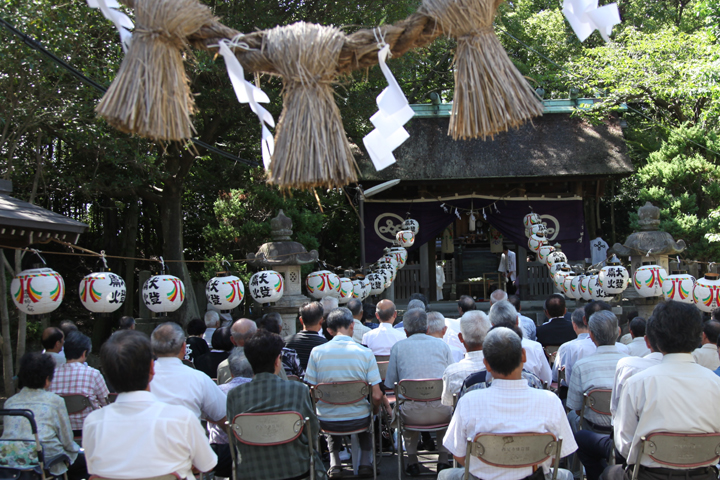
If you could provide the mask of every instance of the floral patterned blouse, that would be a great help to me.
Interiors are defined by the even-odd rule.
[[[44,455],[46,460],[65,453],[73,463],[77,457],[80,447],[74,442],[73,434],[64,400],[59,396],[43,389],[34,389],[25,387],[18,393],[6,400],[4,409],[28,409],[32,411],[37,425],[39,438],[44,450]],[[2,439],[34,439],[29,421],[25,417],[15,416],[5,416]],[[60,475],[67,470],[65,463],[57,463],[50,470],[53,475]]]

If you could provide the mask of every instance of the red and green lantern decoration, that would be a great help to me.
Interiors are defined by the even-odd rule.
[[[145,306],[151,311],[155,313],[168,313],[176,311],[183,304],[185,297],[185,288],[183,282],[177,277],[170,275],[156,275],[149,278],[144,284],[142,288],[142,296]]]
[[[354,289],[353,282],[351,279],[344,277],[339,278],[341,286],[339,292],[338,301],[340,305],[347,304],[353,297],[353,291]]]
[[[675,274],[667,277],[663,283],[663,295],[666,300],[672,300],[680,302],[692,304],[695,303],[693,296],[694,288],[697,280],[692,276],[688,274]]]
[[[693,290],[693,297],[695,305],[701,310],[709,313],[716,308],[720,307],[720,275],[716,273],[706,273],[703,278],[697,280]]]
[[[217,276],[212,278],[207,282],[205,292],[208,303],[220,310],[231,310],[239,306],[242,302],[245,296],[245,288],[241,279],[233,275],[228,275],[224,276]]]
[[[339,296],[341,284],[339,276],[332,272],[327,270],[320,270],[309,274],[306,278],[305,283],[306,288],[309,295],[318,300],[319,300],[327,296]]]
[[[633,285],[638,294],[643,297],[655,297],[663,295],[663,283],[668,274],[665,269],[658,265],[645,265],[638,268],[633,275]]]
[[[62,302],[65,292],[65,285],[61,275],[49,267],[25,270],[16,275],[13,279],[10,286],[13,302],[20,311],[30,315],[38,315],[50,313],[58,308]]]
[[[126,298],[126,286],[124,280],[117,274],[110,272],[96,272],[86,275],[80,282],[78,291],[81,302],[86,309],[94,313],[111,313],[119,309],[123,304]]]

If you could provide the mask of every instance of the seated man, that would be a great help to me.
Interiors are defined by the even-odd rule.
[[[203,339],[207,342],[208,347],[212,348],[212,336],[217,328],[220,328],[220,320],[219,313],[213,310],[208,310],[204,316],[204,321],[207,327],[203,335]]]
[[[370,332],[371,328],[364,325],[362,321],[364,314],[361,301],[359,299],[353,298],[345,306],[350,310],[354,319],[354,333],[353,339],[358,343],[362,343],[362,341],[364,334]]]
[[[545,302],[544,311],[549,320],[536,328],[536,333],[537,341],[544,346],[559,346],[576,338],[576,335],[569,320],[565,318],[567,312],[565,298],[563,295],[555,293],[551,295]]]
[[[238,351],[242,353],[243,351],[245,341],[252,337],[257,330],[257,325],[253,320],[242,318],[234,322],[230,327],[231,337],[231,342],[234,346],[233,351]],[[218,364],[216,377],[218,385],[226,383],[232,378],[227,359]],[[249,369],[249,362],[247,366]]]
[[[198,419],[202,417],[213,422],[221,422],[225,420],[226,404],[226,397],[211,378],[200,371],[185,366],[181,360],[185,354],[186,348],[184,332],[180,326],[172,322],[167,322],[159,325],[152,333],[151,340],[153,353],[157,358],[154,363],[154,374],[150,383],[150,390],[157,400],[174,405],[184,406],[194,413]]]
[[[313,435],[317,435],[319,425],[307,386],[299,382],[282,380],[276,375],[282,367],[281,353],[284,343],[280,336],[265,330],[259,330],[256,335],[246,342],[244,351],[255,375],[252,381],[240,385],[228,391],[228,418],[233,419],[237,414],[294,411],[309,419],[309,427]],[[240,453],[241,463],[238,468],[242,478],[264,480],[298,479],[307,477],[309,472],[308,442],[316,439],[308,437],[307,427],[299,437],[292,442],[280,445],[257,447],[235,442]],[[323,465],[317,449],[315,455],[315,469],[322,473]],[[233,359],[231,355],[230,364],[232,369]]]
[[[409,301],[406,312],[412,309],[421,309],[426,312],[427,312],[426,304],[420,299],[414,298]],[[404,318],[393,327],[402,331],[404,328]]]
[[[299,310],[299,320],[303,329],[288,339],[286,344],[287,348],[293,349],[297,352],[302,370],[306,370],[311,351],[318,346],[327,343],[327,339],[320,333],[323,316],[323,308],[320,302],[315,301],[302,305]]]
[[[304,375],[304,369],[301,367],[299,358],[297,353],[294,349],[283,347],[282,352],[282,357],[283,369],[286,375],[293,375],[301,379]],[[283,323],[280,313],[272,312],[263,316],[258,323],[258,328],[263,329],[275,334],[282,335]]]
[[[83,422],[92,411],[106,405],[109,392],[103,377],[99,371],[85,364],[88,354],[92,348],[90,338],[77,331],[73,331],[68,336],[64,346],[66,363],[59,365],[56,369],[53,381],[50,386],[50,391],[59,395],[82,395],[89,398],[92,407],[87,407],[83,410],[69,416],[74,435],[80,436],[83,426]]]
[[[647,347],[645,339],[646,329],[646,320],[640,317],[636,317],[631,321],[629,325],[632,341],[627,346],[629,355],[633,356],[642,357],[650,353],[650,349]],[[715,357],[717,357],[716,353]]]
[[[306,371],[305,380],[310,386],[322,383],[361,381],[372,385],[373,412],[377,410],[383,396],[379,385],[381,381],[376,361],[371,351],[355,342],[352,338],[354,323],[351,312],[346,308],[337,308],[329,313],[326,326],[328,333],[334,336],[331,341],[316,347],[312,350]],[[368,426],[372,418],[369,412],[367,400],[347,405],[333,405],[322,402],[316,404],[321,427],[330,431],[352,431]],[[359,476],[372,476],[372,439],[369,431],[359,434],[360,447]],[[328,474],[330,478],[343,478],[339,455],[343,447],[340,436],[328,436],[328,444],[330,455],[330,467]]]
[[[541,344],[537,342],[527,339],[523,336],[521,341],[526,354],[526,360],[524,364],[524,370],[531,372],[535,375],[542,381],[548,384],[552,382],[552,372]],[[506,300],[495,303],[491,308],[489,314],[489,319],[493,326],[502,323],[508,323],[522,327],[519,322],[519,315],[514,306],[509,301]]]
[[[692,354],[702,330],[701,312],[694,305],[673,301],[666,301],[658,304],[653,313],[654,330],[658,349],[664,356],[660,363],[634,375],[626,383],[620,398],[615,417],[614,443],[617,450],[627,461],[629,469],[634,464],[642,437],[654,432],[691,433],[720,433],[720,410],[714,407],[720,403],[720,378],[710,370],[695,363]],[[644,454],[640,461],[639,480],[648,480],[657,478],[670,479],[699,479],[716,480],[718,475],[716,467],[704,467],[687,470],[679,470],[669,465],[659,464]],[[622,465],[615,465],[605,470],[600,478],[614,479],[629,478]]]
[[[440,339],[427,335],[427,314],[423,309],[415,308],[407,311],[404,316],[404,329],[408,338],[398,342],[392,347],[385,383],[386,388],[394,389],[397,382],[406,379],[440,379],[448,366],[454,362],[450,347]],[[417,425],[435,425],[447,422],[452,414],[452,408],[443,404],[440,400],[431,402],[405,402],[400,413],[406,423]],[[410,476],[420,475],[417,453],[418,441],[420,436],[419,432],[404,431],[403,435],[408,458],[408,462],[405,473]],[[449,467],[447,450],[441,446],[438,461],[438,471]],[[445,431],[438,431],[438,439],[443,435]]]
[[[617,317],[612,312],[603,310],[592,314],[588,324],[590,332],[590,337],[597,347],[596,352],[581,359],[575,364],[569,386],[566,405],[569,410],[568,417],[574,433],[579,430],[580,411],[584,402],[584,394],[593,389],[612,389],[616,367],[619,360],[627,355],[619,352],[615,344],[620,332]],[[609,432],[611,428],[611,421],[609,416],[600,414],[591,409],[585,409],[583,429],[590,429],[602,432]]]
[[[393,328],[393,324],[397,316],[396,308],[393,302],[387,299],[384,299],[377,303],[376,312],[376,317],[380,323],[378,327],[364,334],[361,343],[371,349],[375,356],[389,356],[392,346],[399,341],[406,338],[404,331]]]
[[[460,320],[460,328],[459,339],[465,345],[467,352],[464,359],[447,367],[442,376],[443,382],[442,405],[453,406],[453,394],[458,394],[467,376],[484,369],[482,347],[484,339],[492,325],[483,311],[472,310],[463,314]]]
[[[109,381],[119,394],[116,401],[107,407],[92,412],[86,419],[83,430],[83,446],[85,450],[88,472],[105,478],[122,479],[136,479],[177,473],[180,478],[195,479],[193,468],[203,472],[212,470],[218,459],[210,447],[202,427],[195,414],[183,406],[171,405],[158,401],[154,395],[147,390],[154,373],[153,354],[149,340],[145,334],[132,330],[124,330],[111,336],[102,347],[100,353],[104,371]]]
[[[477,458],[466,459],[467,438],[473,438],[479,433],[512,433],[531,432],[542,433],[549,432],[562,439],[561,457],[565,457],[577,449],[560,400],[550,391],[530,388],[521,375],[525,355],[519,336],[508,328],[498,327],[489,332],[485,339],[483,349],[485,366],[495,379],[489,388],[470,392],[459,401],[443,443],[461,466],[470,461],[470,478],[474,480],[519,480],[544,474],[545,479],[551,478],[552,474],[550,467],[552,459],[548,459],[535,475],[531,467],[517,468],[505,468],[495,467],[482,462]],[[437,480],[460,480],[464,473],[464,468],[454,468],[441,471]],[[568,480],[572,477],[568,470],[558,470],[558,480]]]
[[[695,349],[692,353],[694,359],[698,364],[710,369],[715,370],[720,367],[720,360],[716,346],[717,342],[720,337],[720,323],[716,320],[709,320],[703,324],[701,339],[701,347]]]
[[[460,341],[457,333],[453,333],[454,336],[458,344],[458,346],[452,344],[452,342],[448,342],[448,338],[447,334],[450,330],[446,325],[444,316],[439,312],[433,311],[427,313],[427,335],[437,338],[445,342],[450,347],[453,358],[453,362],[459,362],[464,358],[466,351],[465,347]]]
[[[521,314],[521,303],[520,298],[517,294],[508,296],[508,300],[515,308],[519,315],[519,323],[523,331],[523,338],[527,338],[529,340],[536,341],[536,329],[537,327],[535,321]]]
[[[64,338],[64,334],[62,330],[56,327],[48,327],[43,332],[41,342],[44,349],[44,353],[50,355],[58,366],[66,361],[63,351]]]
[[[559,396],[563,401],[567,396],[567,391],[572,372],[572,368],[578,360],[595,352],[596,346],[591,339],[585,320],[585,313],[583,308],[578,308],[572,313],[571,317],[572,327],[577,335],[576,339],[564,343],[559,347],[553,366],[552,375],[553,381],[558,381],[560,368],[564,369],[565,374],[565,378],[559,386]]]

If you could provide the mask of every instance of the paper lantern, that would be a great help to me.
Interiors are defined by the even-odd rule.
[[[340,282],[341,286],[340,287],[338,300],[339,304],[345,304],[349,302],[353,297],[353,281],[350,279],[345,277],[341,277]]]
[[[557,270],[553,277],[553,281],[557,290],[561,292],[561,293],[565,293],[564,280],[566,277],[573,274],[569,266]]]
[[[566,255],[562,252],[556,249],[547,255],[546,261],[546,265],[551,269],[554,264],[562,262],[566,264],[567,260]]]
[[[327,296],[335,296],[339,295],[340,285],[340,279],[336,274],[326,270],[321,270],[309,274],[306,278],[305,283],[308,292],[314,299],[321,299]]]
[[[183,282],[177,277],[170,275],[157,275],[149,278],[144,284],[142,288],[142,295],[143,301],[147,308],[155,313],[163,313],[172,312],[178,309],[183,304],[185,295],[185,288]]]
[[[383,274],[377,273],[369,273],[366,277],[370,284],[370,295],[378,295],[382,293],[385,289],[384,282],[385,284],[385,278]]]
[[[564,262],[557,262],[551,266],[549,270],[551,275],[549,276],[554,277],[556,273],[562,269],[564,267],[568,267],[566,268],[570,269],[570,265]]]
[[[419,224],[416,220],[412,219],[407,219],[402,223],[401,228],[403,230],[409,230],[413,232],[416,236],[419,232]]]
[[[94,313],[107,313],[114,312],[122,306],[126,297],[126,286],[124,280],[119,276],[113,273],[107,272],[96,272],[85,276],[79,285],[79,295],[81,302],[85,308]]]
[[[22,271],[11,280],[10,289],[14,303],[19,310],[27,314],[36,315],[50,313],[59,307],[64,297],[65,287],[63,279],[57,272],[50,268],[41,268]]]
[[[621,294],[627,287],[629,277],[629,273],[621,264],[616,255],[612,255],[614,256],[608,261],[606,266],[601,269],[598,275],[600,285],[607,294],[614,295]]]
[[[365,289],[363,284],[361,280],[357,279],[352,281],[353,289],[352,293],[352,297],[361,301],[365,300]]]
[[[284,284],[282,275],[276,271],[270,270],[255,273],[250,280],[249,287],[250,293],[255,301],[262,304],[276,302],[282,298],[284,291]]]
[[[612,300],[614,296],[607,293],[602,287],[599,282],[599,275],[591,275],[589,283],[589,288],[592,301],[601,301],[608,302]]]
[[[524,225],[526,229],[530,229],[533,225],[540,224],[541,220],[540,216],[533,212],[533,213],[528,214],[524,217],[523,224]]]
[[[579,291],[576,298],[575,292],[572,288],[572,282],[576,277],[575,273],[570,271],[570,274],[563,277],[562,291],[568,299],[580,299]]]
[[[699,309],[705,312],[712,312],[713,309],[720,307],[720,281],[717,273],[706,273],[704,277],[696,281],[693,291],[693,298],[694,302]]]
[[[396,270],[400,268],[400,264],[397,259],[395,255],[388,253],[380,258],[377,262],[379,266]]]
[[[397,268],[402,269],[405,265],[407,260],[408,254],[407,250],[402,247],[391,247],[389,253],[394,256],[397,262]]]
[[[546,230],[547,230],[545,225],[541,223],[537,224],[535,224],[530,227],[530,231],[532,235],[536,235],[542,233],[544,237],[546,234]]]
[[[696,281],[694,277],[688,274],[676,274],[668,276],[664,281],[662,287],[663,291],[663,295],[666,300],[672,300],[685,303],[695,303],[693,294]]]
[[[364,295],[363,300],[370,296],[371,288],[370,281],[366,278],[362,278],[364,279],[360,279],[360,281],[363,287],[364,291]]]
[[[580,293],[583,300],[590,301],[592,300],[592,296],[590,290],[589,284],[592,276],[590,275],[586,275],[581,278],[580,285]]]
[[[667,272],[661,267],[657,265],[645,265],[638,268],[633,275],[633,284],[638,294],[644,297],[654,297],[663,295],[662,287],[663,281],[667,276]]]
[[[228,276],[214,277],[207,282],[205,291],[208,302],[220,310],[232,310],[241,304],[245,294],[244,283],[237,277],[229,274]]]
[[[395,275],[395,270],[388,268],[380,268],[375,272],[384,277],[383,286],[385,290],[390,287],[394,279]]]
[[[546,242],[544,234],[540,233],[531,235],[528,241],[528,246],[530,250],[534,252],[538,252],[539,248],[543,246]]]
[[[545,263],[549,254],[555,251],[554,247],[546,244],[540,247],[537,251],[537,260],[540,262]]]
[[[583,298],[582,293],[582,282],[586,275],[577,275],[573,277],[572,276],[572,280],[570,284],[570,291],[572,292],[573,298],[578,299],[578,300]]]
[[[411,230],[400,230],[396,235],[396,239],[402,248],[403,247],[408,248],[413,246],[415,239],[415,233]]]

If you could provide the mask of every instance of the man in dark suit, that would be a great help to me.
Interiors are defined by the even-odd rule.
[[[565,316],[567,312],[564,295],[559,294],[553,294],[545,301],[545,313],[549,320],[537,328],[537,341],[545,347],[550,346],[559,346],[566,342],[573,340],[577,337],[571,323]]]

